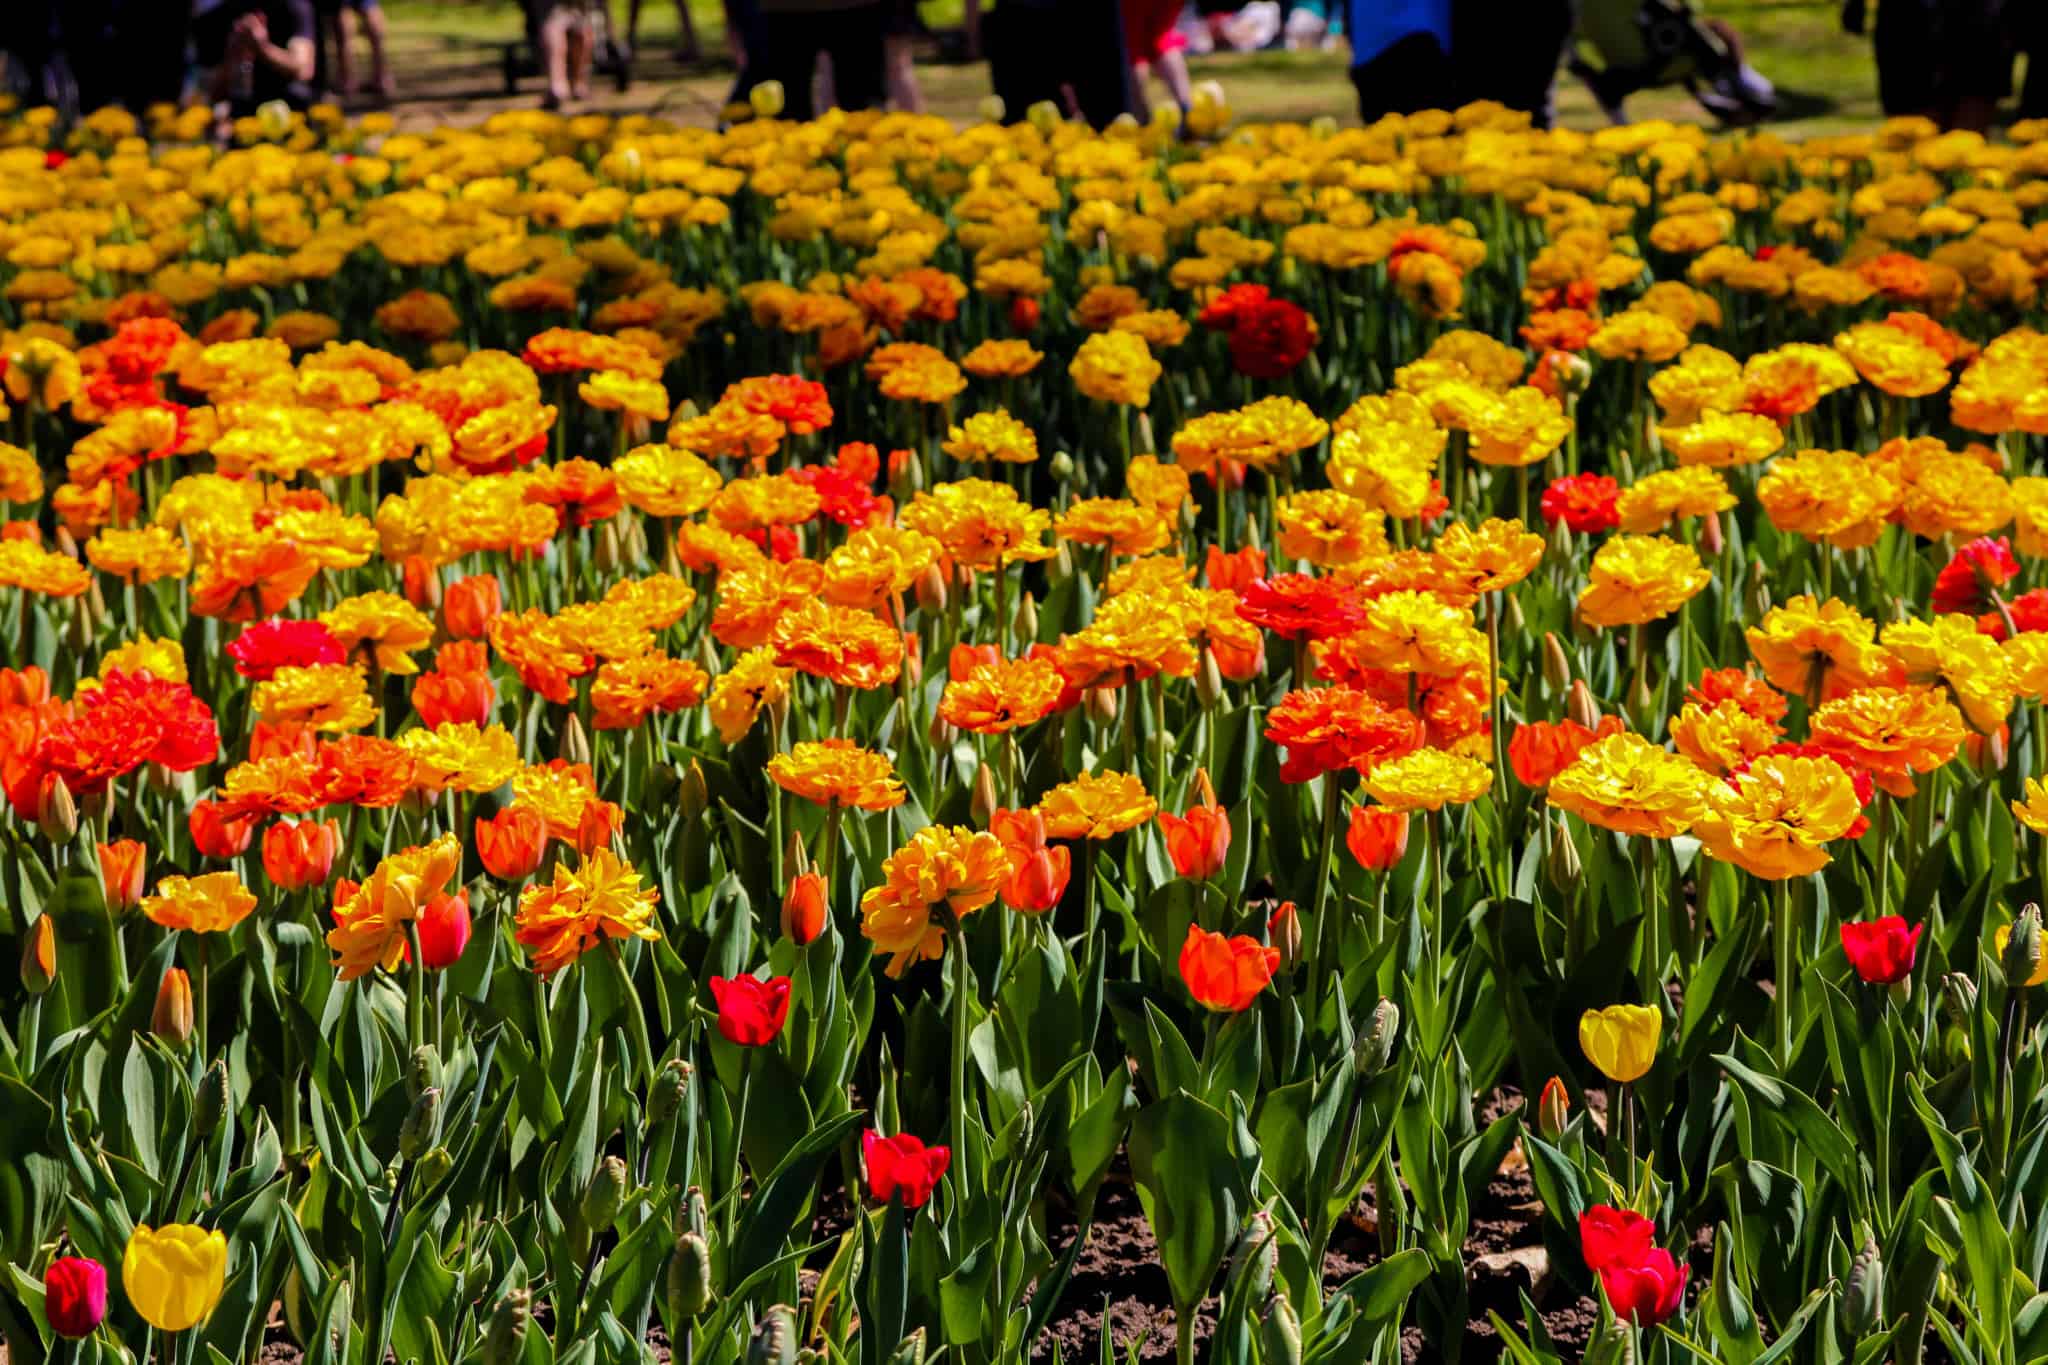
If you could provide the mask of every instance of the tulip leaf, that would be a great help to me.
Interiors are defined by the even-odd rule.
[[[856,1109],[823,1123],[795,1146],[760,1184],[742,1209],[729,1260],[729,1277],[742,1280],[776,1259],[784,1242],[789,1238],[813,1192],[821,1168],[843,1138],[860,1126],[867,1115]]]
[[[1323,1308],[1322,1321],[1328,1322],[1337,1311],[1355,1312],[1370,1329],[1397,1321],[1417,1287],[1429,1276],[1432,1267],[1428,1254],[1420,1248],[1411,1248],[1396,1254],[1353,1276],[1334,1292]]]
[[[1789,1085],[1751,1069],[1731,1055],[1723,1053],[1713,1057],[1751,1100],[1763,1107],[1809,1151],[1845,1191],[1853,1195],[1860,1190],[1860,1170],[1854,1146],[1839,1126],[1821,1110],[1811,1097]]]
[[[1787,1358],[1798,1345],[1802,1334],[1822,1307],[1836,1296],[1838,1286],[1831,1281],[1810,1293],[1794,1316],[1781,1327],[1768,1350],[1755,1359],[1754,1365],[1773,1365]]]
[[[1141,1109],[1134,1119],[1128,1145],[1134,1180],[1160,1251],[1177,1313],[1188,1313],[1205,1296],[1217,1270],[1251,1208],[1248,1173],[1238,1151],[1230,1119],[1183,1090],[1169,1095]]]
[[[1928,1101],[1916,1076],[1909,1075],[1905,1083],[1909,1101],[1919,1114],[1947,1180],[1950,1198],[1960,1224],[1962,1255],[1969,1272],[1971,1295],[1990,1342],[2008,1343],[2013,1323],[2012,1284],[2014,1268],[2010,1236],[1988,1186],[1977,1174],[1963,1144]]]

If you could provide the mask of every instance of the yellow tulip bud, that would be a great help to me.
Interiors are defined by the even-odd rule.
[[[1624,1084],[1638,1079],[1648,1072],[1654,1062],[1662,1027],[1662,1016],[1655,1007],[1636,1005],[1612,1005],[1600,1010],[1588,1010],[1582,1016],[1579,1028],[1581,1046],[1587,1058],[1610,1080]]]
[[[224,1287],[228,1250],[223,1233],[187,1224],[169,1224],[157,1229],[138,1224],[127,1244],[122,1263],[123,1290],[143,1320],[162,1331],[179,1333],[203,1322],[218,1303]]]

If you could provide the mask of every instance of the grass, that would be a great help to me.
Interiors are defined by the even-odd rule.
[[[500,64],[503,47],[523,32],[515,0],[387,0],[394,63],[403,93],[399,113],[404,126],[476,121],[497,109],[530,106],[540,93],[538,81],[528,78],[513,97],[505,94]],[[1793,137],[1868,125],[1879,116],[1869,40],[1842,33],[1832,0],[1711,0],[1704,9],[1734,26],[1745,39],[1751,63],[1778,86],[1786,107],[1777,129]],[[685,122],[712,120],[733,79],[720,0],[688,0],[705,58],[686,66],[673,60],[680,33],[672,0],[645,0],[634,85],[623,94],[604,86],[593,91],[592,107],[612,112],[654,112]],[[1354,96],[1347,78],[1347,56],[1342,51],[1233,53],[1196,58],[1191,63],[1196,79],[1221,81],[1234,111],[1242,118],[1307,120],[1325,114],[1355,120]],[[957,120],[970,119],[989,86],[986,66],[931,63],[919,65],[919,79],[932,111]],[[1629,116],[1701,122],[1707,117],[1681,88],[1647,91],[1629,100]],[[1583,86],[1567,75],[1559,79],[1559,119],[1569,127],[1598,128],[1605,120]],[[962,0],[941,0],[924,6],[925,21],[936,30],[958,24]],[[621,26],[628,0],[611,0]]]

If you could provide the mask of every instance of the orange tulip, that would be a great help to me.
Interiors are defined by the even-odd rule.
[[[1230,847],[1232,832],[1227,811],[1212,805],[1198,805],[1190,808],[1182,818],[1161,811],[1158,820],[1165,834],[1169,854],[1177,873],[1182,877],[1207,881],[1222,870]]]
[[[1202,930],[1198,925],[1191,925],[1179,959],[1180,974],[1196,1001],[1212,1011],[1234,1013],[1244,1011],[1270,982],[1280,962],[1280,949],[1261,944],[1249,936],[1230,937]]]
[[[442,604],[442,621],[449,636],[458,639],[481,639],[487,637],[491,623],[502,611],[502,588],[495,574],[480,574],[457,580],[445,588]]]
[[[122,839],[98,845],[99,864],[108,909],[114,913],[124,913],[140,902],[145,884],[146,848],[139,840]]]
[[[265,873],[272,883],[286,890],[298,890],[324,883],[331,874],[341,841],[339,826],[334,821],[318,822],[309,820],[293,824],[280,821],[265,831],[262,842],[262,857]]]
[[[254,836],[257,815],[245,812],[223,801],[203,800],[195,803],[188,815],[188,828],[196,848],[202,857],[224,860],[235,858],[247,850]]]
[[[179,968],[168,968],[163,976],[152,1014],[151,1030],[157,1037],[175,1046],[181,1045],[190,1039],[194,1030],[193,998],[187,972]]]
[[[1352,809],[1346,837],[1346,846],[1364,869],[1374,872],[1384,872],[1397,865],[1405,854],[1408,837],[1408,817],[1406,813],[1393,811],[1383,807],[1360,805]]]
[[[502,810],[489,819],[477,819],[475,826],[477,852],[486,870],[493,876],[508,882],[522,881],[536,871],[546,850],[548,831],[545,818],[539,810],[525,806],[514,806]]]
[[[809,871],[794,877],[786,891],[781,910],[781,927],[783,935],[796,945],[802,946],[814,941],[824,930],[827,920],[827,891],[822,875],[815,871]]]

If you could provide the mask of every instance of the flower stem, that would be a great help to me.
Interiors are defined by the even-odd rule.
[[[969,1003],[973,979],[963,930],[956,918],[952,926],[951,943],[954,970],[953,1035],[951,1053],[952,1111],[951,1118],[952,1168],[957,1174],[956,1189],[964,1200],[970,1188],[967,1123],[966,1059],[968,1047]]]
[[[1773,971],[1776,979],[1773,1002],[1777,1060],[1781,1071],[1789,1071],[1792,1053],[1792,994],[1795,971],[1789,880],[1781,879],[1776,884],[1774,900],[1774,950]]]
[[[1319,1006],[1325,962],[1326,927],[1329,885],[1333,878],[1332,862],[1340,794],[1335,771],[1324,772],[1321,780],[1324,786],[1320,851],[1315,870],[1315,887],[1313,901],[1313,936],[1309,957],[1309,987],[1307,1013],[1312,1026]]]

